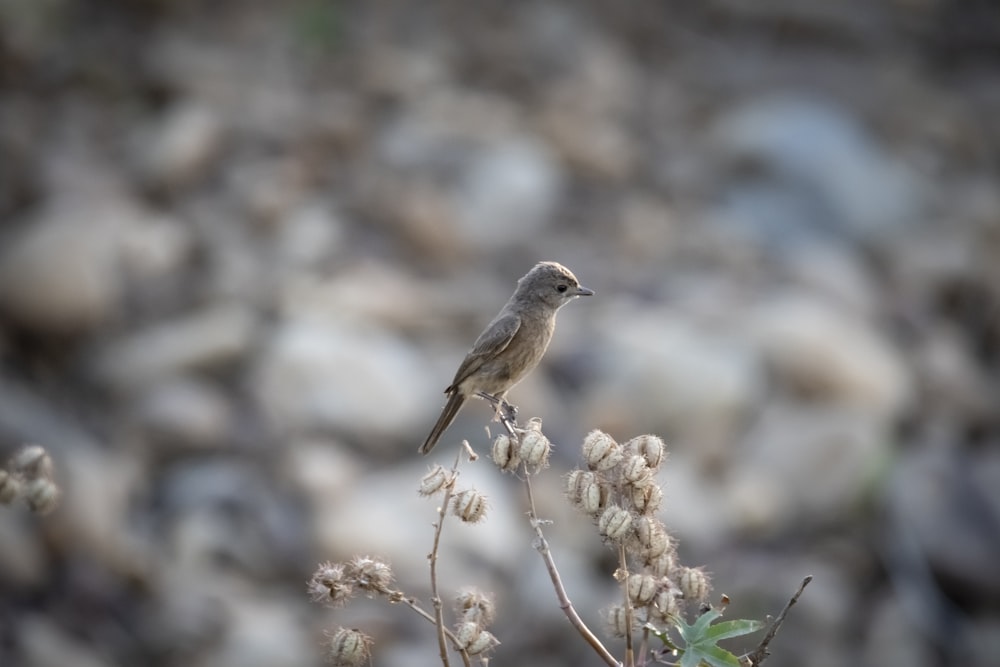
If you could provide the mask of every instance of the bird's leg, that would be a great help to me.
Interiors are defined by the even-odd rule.
[[[510,422],[516,424],[517,411],[517,407],[510,403],[503,397],[493,395],[480,391],[477,396],[489,402],[494,408],[499,416],[502,412],[504,418]]]

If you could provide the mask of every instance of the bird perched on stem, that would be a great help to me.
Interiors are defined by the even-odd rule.
[[[476,396],[489,401],[496,407],[510,408],[505,399],[508,391],[536,367],[546,350],[554,331],[557,310],[577,297],[593,295],[593,290],[583,287],[569,269],[555,262],[546,261],[537,264],[519,280],[512,296],[479,337],[459,367],[452,382],[445,390],[448,400],[440,416],[419,451],[425,455],[433,448],[469,397]]]

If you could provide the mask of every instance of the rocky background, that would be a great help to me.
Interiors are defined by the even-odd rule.
[[[816,577],[773,646],[772,667],[995,665],[1000,648],[1000,7],[989,0],[351,3],[328,1],[48,0],[0,3],[0,454],[34,441],[50,450],[64,495],[59,510],[42,518],[20,506],[0,508],[0,666],[9,667],[113,666],[284,667],[320,664],[322,630],[340,623],[375,635],[374,665],[439,665],[431,628],[407,610],[364,600],[333,612],[308,603],[304,586],[317,561],[367,553],[389,558],[402,588],[425,597],[435,503],[415,494],[429,461],[416,456],[459,359],[523,273],[540,258],[566,263],[598,295],[567,307],[544,365],[511,395],[524,417],[541,416],[558,451],[535,491],[572,599],[591,624],[614,599],[612,554],[561,496],[561,475],[576,464],[582,435],[599,426],[621,441],[647,431],[664,436],[672,453],[662,475],[666,520],[688,565],[704,564],[735,618],[774,615],[806,574]],[[448,524],[443,556],[446,592],[471,582],[498,595],[497,665],[599,664],[564,620],[530,541],[520,484],[483,460],[464,469],[463,480],[491,494],[490,520],[476,527]],[[430,458],[448,464],[463,436],[486,453],[489,408],[468,407]]]

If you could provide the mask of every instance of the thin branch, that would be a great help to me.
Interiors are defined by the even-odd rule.
[[[629,595],[628,586],[629,572],[625,547],[624,544],[619,544],[619,568],[624,596],[623,602],[625,614],[625,630],[626,650],[625,667],[634,667],[634,655],[632,629],[633,623],[633,609]]]
[[[761,664],[770,654],[766,649],[777,633],[791,607],[796,603],[806,587],[812,580],[812,574],[804,578],[795,594],[792,596],[781,612],[769,628],[767,633],[753,653],[749,654],[748,658],[754,667]]]
[[[423,618],[432,624],[437,625],[438,623],[436,616],[430,613],[420,606],[419,602],[414,598],[406,596],[402,591],[389,591],[388,595],[390,602],[397,602],[405,604]],[[452,643],[457,651],[461,653],[465,667],[471,667],[471,661],[466,651],[462,648],[458,639],[451,630],[444,628],[444,632],[446,636]]]
[[[530,481],[530,475],[525,464],[523,468],[525,485],[529,507],[529,518],[536,535],[534,543],[535,548],[542,557],[555,590],[560,606],[573,626],[609,667],[621,667],[621,665],[588,627],[578,614],[572,604],[565,589],[541,527],[542,522],[537,516]],[[518,437],[507,421],[502,419],[503,423],[512,437]]]
[[[432,551],[429,556],[430,578],[432,601],[435,612],[434,618],[437,628],[440,656],[444,667],[450,667],[448,656],[448,648],[446,640],[446,629],[443,616],[443,604],[439,595],[437,577],[437,560],[442,530],[447,511],[458,475],[458,469],[461,458],[461,449],[456,457],[452,470],[452,475],[446,487],[444,497],[438,511],[439,518],[435,525],[435,530]]]

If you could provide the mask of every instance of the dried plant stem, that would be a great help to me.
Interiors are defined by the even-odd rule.
[[[423,608],[416,599],[407,596],[401,591],[389,591],[388,596],[391,602],[396,602],[404,604],[430,623],[437,625],[438,622],[436,616],[430,613]],[[471,660],[466,651],[461,648],[458,639],[451,630],[445,628],[444,632],[447,637],[461,654],[466,667],[471,667]]]
[[[634,656],[632,631],[633,627],[633,609],[629,595],[628,588],[629,573],[626,552],[624,544],[619,544],[619,571],[623,585],[623,605],[625,613],[625,629],[626,651],[625,667],[634,667]]]
[[[806,587],[812,580],[812,574],[804,578],[798,589],[786,604],[778,616],[769,628],[767,633],[758,646],[748,657],[751,665],[756,666],[762,664],[765,659],[771,654],[766,649],[777,633],[791,607],[796,603]]]
[[[434,611],[434,620],[437,630],[440,656],[444,667],[450,666],[446,636],[447,629],[444,624],[443,611],[443,604],[439,594],[437,576],[437,564],[441,533],[458,474],[458,469],[461,458],[461,451],[460,449],[453,466],[451,479],[447,484],[442,502],[438,510],[438,519],[436,523],[432,550],[429,556],[430,579],[432,600]],[[468,657],[463,655],[463,659],[468,663]]]
[[[620,667],[622,666],[587,626],[577,613],[571,602],[565,589],[541,527],[543,522],[537,517],[530,480],[531,476],[525,464],[522,468],[529,507],[529,518],[536,535],[534,542],[534,547],[540,554],[545,564],[556,593],[560,607],[566,615],[570,622],[587,642],[604,661],[609,667]],[[506,420],[501,420],[512,438],[518,438],[516,432]]]

